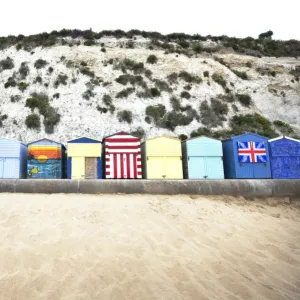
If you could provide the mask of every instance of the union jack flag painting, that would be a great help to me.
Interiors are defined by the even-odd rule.
[[[267,162],[267,157],[266,150],[264,142],[238,142],[238,154],[239,162],[248,163],[263,163]]]

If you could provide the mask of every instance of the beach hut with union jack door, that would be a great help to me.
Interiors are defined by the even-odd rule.
[[[72,179],[102,179],[102,162],[101,157],[102,147],[102,143],[101,141],[85,137],[74,139],[67,142],[67,153],[68,157],[67,164],[67,178]]]
[[[300,178],[300,141],[292,138],[286,137],[280,137],[269,140],[270,155],[271,163],[272,178],[279,179],[295,179]]]
[[[251,132],[248,132],[238,136],[234,136],[229,139],[222,142],[223,150],[223,158],[224,166],[225,178],[271,178],[271,170],[269,153],[268,138],[259,135]]]
[[[224,179],[223,158],[222,142],[221,141],[203,136],[197,137],[188,139],[182,142],[183,167],[184,177],[186,179]]]
[[[7,138],[0,138],[0,178],[9,179],[13,179],[26,178],[27,162],[27,146],[22,143],[18,141],[6,139]]]
[[[59,179],[64,178],[65,147],[61,144],[51,140],[45,138],[40,140],[32,142],[28,144],[27,176],[29,178],[36,178]]]
[[[138,179],[142,178],[141,151],[141,144],[140,139],[124,132],[119,132],[119,133],[106,137],[103,142],[105,159],[104,163],[105,167],[105,178],[110,179]]]
[[[182,157],[181,142],[179,139],[171,137],[165,136],[158,137],[149,139],[142,143],[141,147],[142,149],[143,174],[143,178],[152,179],[183,179]]]

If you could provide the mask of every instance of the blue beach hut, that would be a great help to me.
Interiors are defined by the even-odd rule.
[[[0,138],[0,178],[5,179],[11,179],[26,178],[27,162],[27,146],[20,142],[3,138]]]
[[[183,165],[184,177],[186,179],[224,179],[223,158],[222,142],[218,140],[203,136],[201,137],[192,138],[182,142]]]
[[[300,141],[292,138],[286,137],[280,137],[269,140],[269,144],[271,164],[272,178],[279,179],[295,179],[300,178]]]
[[[225,178],[246,178],[250,179],[259,178],[271,178],[271,171],[269,151],[268,142],[268,138],[251,132],[247,132],[238,136],[234,136],[229,139],[222,142],[223,150],[223,157]]]

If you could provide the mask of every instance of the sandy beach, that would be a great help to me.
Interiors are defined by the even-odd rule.
[[[72,195],[0,194],[0,299],[6,300],[57,299],[73,300],[108,299],[201,299],[273,299],[300,299],[300,201],[290,201],[286,199],[251,201],[226,196],[212,197],[177,195],[173,196],[128,195]]]

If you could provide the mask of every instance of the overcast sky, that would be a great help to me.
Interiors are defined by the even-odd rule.
[[[205,35],[224,35],[240,37],[257,37],[259,33],[269,30],[273,30],[275,39],[300,39],[300,0],[204,0],[175,0],[171,1],[163,0],[108,0],[104,1],[98,0],[86,0],[82,1],[74,0],[0,0],[0,36],[24,34],[25,35],[64,29],[87,29],[91,28],[95,31],[120,29],[125,30],[135,29],[165,33],[180,32]]]

